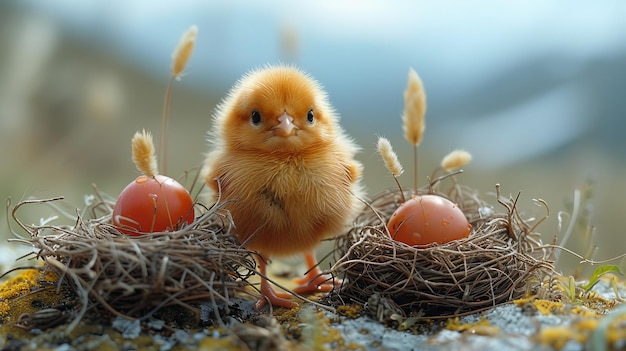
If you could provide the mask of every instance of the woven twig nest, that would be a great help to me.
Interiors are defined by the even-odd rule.
[[[230,232],[233,225],[231,218],[216,206],[208,210],[191,224],[177,231],[153,233],[140,236],[128,236],[119,232],[110,222],[112,203],[95,196],[88,207],[77,216],[73,226],[29,225],[21,223],[15,214],[19,207],[34,203],[45,203],[54,205],[54,199],[25,201],[17,205],[13,212],[14,219],[31,236],[15,240],[35,248],[34,255],[44,261],[44,269],[50,269],[59,276],[59,285],[66,284],[78,297],[80,310],[75,323],[92,307],[120,316],[135,318],[146,318],[162,307],[176,304],[188,307],[190,302],[205,301],[215,303],[219,301],[227,303],[236,291],[245,291],[246,279],[254,270],[255,262],[251,251],[243,249],[238,241]]]
[[[399,190],[384,191],[376,196],[369,205],[356,219],[356,224],[348,233],[337,240],[336,251],[339,257],[333,269],[337,274],[344,275],[345,279],[339,295],[354,302],[364,304],[374,296],[377,301],[382,297],[393,303],[405,314],[416,312],[429,317],[435,316],[448,317],[493,306],[521,297],[537,288],[546,273],[555,271],[550,257],[551,251],[542,245],[539,235],[518,213],[515,199],[502,200],[498,191],[497,198],[505,212],[499,213],[479,198],[472,189],[454,183],[449,193],[438,192],[431,188],[423,190],[445,197],[458,204],[473,227],[469,237],[443,244],[435,244],[413,247],[391,239],[386,228],[386,223],[403,200]],[[405,198],[410,198],[414,193],[405,192]]]

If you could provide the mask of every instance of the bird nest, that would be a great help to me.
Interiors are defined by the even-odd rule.
[[[59,278],[58,287],[67,286],[76,296],[80,309],[69,330],[76,325],[88,309],[95,308],[121,317],[146,319],[163,307],[175,305],[191,308],[190,303],[197,302],[227,303],[236,291],[245,291],[246,279],[254,271],[255,262],[251,251],[245,250],[231,233],[233,226],[231,218],[217,206],[208,209],[190,225],[173,232],[157,232],[140,236],[130,236],[120,233],[111,223],[112,201],[105,201],[99,194],[89,198],[86,208],[76,216],[74,225],[29,225],[22,223],[15,214],[24,205],[41,204],[51,205],[59,212],[64,212],[55,204],[62,199],[34,200],[23,201],[13,209],[13,219],[30,235],[19,239],[10,239],[36,248],[31,255],[44,261],[42,269],[54,271]]]
[[[339,293],[341,297],[364,305],[369,310],[382,307],[367,306],[382,300],[390,304],[387,308],[406,316],[412,312],[428,317],[450,317],[487,308],[519,298],[538,289],[545,275],[554,271],[551,250],[540,241],[540,234],[534,230],[541,219],[532,226],[521,217],[517,209],[517,198],[504,200],[500,196],[499,186],[496,186],[498,203],[505,209],[501,214],[478,197],[474,189],[455,183],[447,193],[438,192],[431,186],[423,192],[432,193],[445,197],[458,204],[472,225],[472,231],[468,237],[443,244],[434,244],[413,247],[391,239],[385,225],[403,200],[399,189],[380,192],[357,218],[354,227],[336,242],[337,261],[332,269],[337,274],[344,275],[345,280]],[[414,192],[405,192],[406,199],[411,197]],[[548,210],[544,201],[536,200]],[[369,311],[374,315],[382,311]]]

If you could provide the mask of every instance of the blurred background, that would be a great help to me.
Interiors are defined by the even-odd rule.
[[[551,208],[551,217],[538,228],[549,242],[558,232],[558,211],[571,212],[574,189],[582,189],[586,199],[581,221],[589,220],[595,234],[591,239],[584,235],[587,229],[580,225],[567,246],[581,255],[597,244],[596,260],[625,253],[624,224],[626,189],[626,95],[626,2],[545,1],[460,3],[453,1],[318,1],[305,3],[284,1],[239,1],[235,2],[183,0],[156,4],[150,1],[121,2],[56,0],[0,2],[0,196],[16,203],[22,199],[63,196],[78,209],[84,206],[83,195],[92,193],[92,185],[114,197],[138,174],[130,157],[130,140],[135,131],[146,128],[158,136],[164,96],[170,73],[171,55],[182,33],[195,23],[199,29],[195,49],[182,80],[174,83],[169,140],[169,176],[177,177],[201,164],[207,148],[206,133],[211,127],[210,116],[216,104],[244,72],[271,63],[293,63],[317,78],[325,87],[346,131],[363,147],[359,158],[365,165],[365,181],[370,195],[395,185],[375,151],[376,135],[388,136],[408,171],[412,168],[412,149],[403,138],[401,117],[408,70],[411,66],[421,75],[428,97],[427,130],[419,151],[421,185],[447,152],[463,147],[475,156],[458,180],[475,188],[492,204],[495,183],[500,183],[505,196],[521,194],[518,206],[526,217],[541,217],[546,212],[533,204],[532,198],[545,199]],[[559,268],[569,274],[579,260],[564,253]],[[25,222],[38,223],[45,210],[24,211]],[[413,184],[410,170],[400,177],[405,186]],[[4,213],[2,234],[10,237]]]

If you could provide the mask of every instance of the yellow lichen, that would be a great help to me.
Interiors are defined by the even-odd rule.
[[[23,271],[18,275],[4,282],[0,287],[0,299],[10,299],[24,294],[30,292],[32,286],[39,286],[37,280],[40,276],[40,271],[35,269],[29,269]]]
[[[1,302],[0,300],[0,316],[6,316],[8,313],[10,309],[10,307],[7,301],[2,300]]]
[[[241,345],[237,342],[233,341],[232,337],[224,338],[220,338],[218,339],[210,337],[205,337],[207,338],[202,339],[197,346],[196,350],[232,350],[234,351],[242,349]]]
[[[574,314],[575,314],[579,315],[583,317],[588,318],[596,317],[598,314],[597,312],[581,306],[577,306],[570,311]]]
[[[590,310],[592,310],[600,314],[605,314],[609,311],[613,309],[617,303],[617,301],[612,299],[607,299],[596,293],[592,292],[592,293],[582,295],[579,302],[582,306]]]
[[[575,307],[572,312],[584,318],[577,319],[569,326],[546,327],[541,330],[536,337],[539,342],[545,345],[550,346],[557,350],[561,349],[570,341],[575,341],[581,343],[586,343],[597,330],[601,320],[602,315],[580,307]],[[624,317],[613,322],[606,331],[605,337],[608,344],[612,344],[621,340],[626,339],[626,329],[620,324],[626,320],[626,315]]]
[[[56,283],[58,280],[58,276],[55,272],[51,271],[46,271],[46,272],[42,274],[42,278],[47,282],[52,283]]]
[[[561,349],[570,341],[575,341],[579,343],[586,343],[592,334],[598,327],[599,319],[597,317],[581,319],[577,321],[570,326],[564,326],[546,327],[541,330],[537,336],[537,340],[544,345],[550,346],[557,350]],[[608,330],[606,334],[606,339],[608,343],[613,343],[626,338],[626,329],[622,328],[618,328],[616,324],[613,324]]]
[[[562,349],[570,340],[575,340],[579,342],[584,342],[585,338],[583,334],[577,333],[569,327],[563,326],[557,326],[553,327],[546,327],[541,330],[538,335],[537,338],[539,342],[545,345],[550,346],[555,349],[558,350]]]
[[[345,350],[365,350],[364,346],[354,343],[347,343],[339,330],[332,328],[330,318],[324,316],[323,312],[313,312],[309,310],[305,310],[301,315],[302,321],[306,326],[302,333],[302,338],[303,346],[311,350],[334,350],[338,349]]]
[[[291,322],[299,322],[299,314],[300,310],[299,306],[294,308],[290,308],[290,309],[285,308],[281,309],[276,309],[273,314],[274,316],[280,324]]]
[[[525,298],[514,300],[513,302],[516,306],[521,307],[526,304],[536,299],[536,297],[534,296],[530,296]]]
[[[598,325],[598,319],[592,318],[587,318],[589,319],[584,319],[580,321],[575,324],[575,329],[582,332],[587,331],[592,331],[596,329]]]
[[[607,341],[611,344],[613,344],[626,339],[626,328],[622,327],[623,328],[612,327],[614,328],[609,329],[607,333]]]
[[[626,313],[612,321],[608,330],[607,331],[606,336],[607,342],[611,344],[626,340]]]
[[[558,302],[546,300],[536,300],[532,302],[539,312],[544,315],[548,315],[557,312],[562,312],[563,307],[563,303],[562,302]]]
[[[354,319],[359,317],[361,314],[362,310],[361,306],[357,305],[342,305],[337,308],[337,312],[339,315]]]
[[[485,335],[494,335],[499,333],[500,329],[491,325],[489,320],[484,318],[474,323],[461,323],[459,317],[448,319],[446,323],[446,329],[461,332],[467,332],[472,334]]]
[[[2,323],[0,326],[0,335],[5,339],[9,334],[13,336],[14,340],[27,340],[33,336],[26,330],[20,328],[16,328],[13,324],[7,323]],[[0,345],[7,349],[8,349],[8,345],[9,341],[8,340],[3,344],[4,340],[0,340]]]
[[[30,292],[32,288],[38,286],[37,278],[39,277],[40,273],[37,269],[29,269],[23,271],[18,275],[7,280],[0,286],[0,299],[1,303],[0,308],[0,317],[6,317],[9,313],[11,306],[9,303],[10,300],[20,296],[22,296]]]
[[[61,299],[61,294],[57,294],[53,285],[42,286],[41,282],[50,283],[54,283],[58,279],[55,273],[48,271],[43,271],[36,269],[26,269],[20,271],[17,275],[4,281],[0,286],[0,318],[8,318],[13,322],[23,313],[33,313],[36,309],[32,303],[34,300],[40,301],[46,306],[53,306],[59,303]]]

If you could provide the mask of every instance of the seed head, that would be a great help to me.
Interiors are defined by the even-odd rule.
[[[139,171],[147,176],[151,177],[157,174],[157,162],[153,140],[151,133],[144,130],[141,132],[136,132],[131,141],[132,149],[132,158],[136,167]]]
[[[383,137],[379,137],[377,144],[377,149],[383,159],[385,165],[387,169],[391,172],[394,177],[400,176],[404,171],[402,166],[399,161],[395,152],[394,152],[389,140]]]
[[[172,78],[180,78],[191,55],[194,47],[197,35],[197,26],[193,25],[183,34],[177,46],[172,55],[172,70],[171,72]]]
[[[402,116],[403,122],[403,127],[406,139],[411,145],[416,146],[421,143],[425,128],[426,97],[421,79],[412,67],[409,71],[407,87],[404,94],[405,108]]]
[[[441,166],[447,173],[455,169],[460,168],[464,166],[470,162],[472,158],[471,154],[464,150],[458,149],[451,152],[444,157],[441,162]]]

